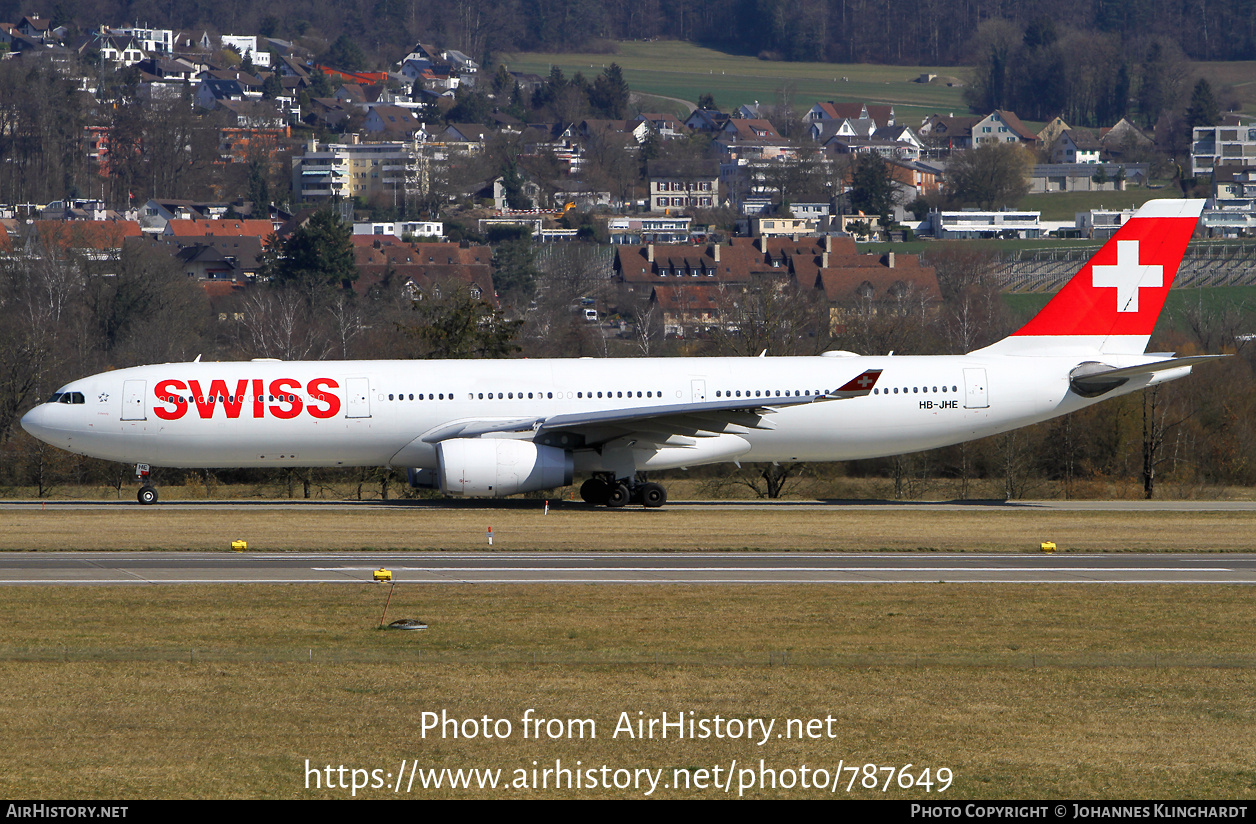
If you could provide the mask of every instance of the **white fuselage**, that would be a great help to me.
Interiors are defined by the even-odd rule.
[[[822,395],[869,369],[883,369],[874,394],[781,408],[766,418],[772,429],[748,429],[653,450],[637,457],[637,469],[655,469],[725,461],[832,461],[892,455],[938,447],[998,433],[1070,412],[1097,402],[1069,392],[1069,371],[1087,358],[1076,355],[1032,356],[979,354],[949,356],[285,362],[202,362],[145,366],[103,373],[64,386],[82,402],[41,404],[25,416],[23,426],[43,440],[71,451],[110,460],[184,467],[394,466],[436,468],[436,447],[422,436],[462,420],[506,420],[742,398],[751,406],[771,406],[771,398]],[[601,449],[572,449],[577,472],[607,471]],[[1186,368],[1133,380],[1105,398],[1187,374]],[[1149,356],[1095,357],[1118,367],[1150,360]],[[531,438],[527,431],[492,437]]]

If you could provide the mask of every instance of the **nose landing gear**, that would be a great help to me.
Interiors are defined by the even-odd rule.
[[[149,483],[150,468],[148,464],[141,463],[136,465],[136,476],[142,481],[142,485],[137,494],[137,500],[140,505],[150,505],[156,503],[159,497],[156,488]]]

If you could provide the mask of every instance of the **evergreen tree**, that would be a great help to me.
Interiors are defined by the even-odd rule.
[[[1201,78],[1194,88],[1186,114],[1187,127],[1192,129],[1198,126],[1210,126],[1217,125],[1220,120],[1220,107],[1207,80]]]
[[[1165,75],[1167,70],[1161,45],[1154,41],[1148,51],[1147,59],[1143,63],[1141,80],[1138,93],[1138,105],[1142,126],[1153,127],[1167,103],[1167,79]]]
[[[261,274],[276,284],[296,286],[310,293],[329,287],[341,287],[358,279],[352,248],[351,229],[329,208],[313,213],[309,220],[280,245],[271,241],[263,257]]]
[[[413,325],[399,324],[401,330],[421,344],[421,357],[437,359],[456,358],[499,358],[521,350],[515,341],[523,322],[518,320],[508,320],[500,309],[496,309],[483,297],[475,298],[464,284],[438,297],[434,294],[413,303],[419,321]]]
[[[527,235],[498,243],[494,250],[493,263],[495,269],[494,283],[498,292],[503,299],[524,306],[535,294],[537,281],[541,275],[536,263],[534,246],[531,236]]]
[[[890,224],[890,214],[894,204],[895,193],[889,165],[876,154],[864,153],[858,155],[852,174],[852,189],[850,193],[851,207],[869,216],[878,215],[884,227]]]
[[[629,103],[629,87],[623,76],[622,71],[617,64],[611,63],[595,81],[589,95],[591,105],[606,118],[614,120],[622,119],[626,116]]]
[[[284,88],[277,72],[272,72],[264,79],[262,87],[262,100],[271,100],[284,94]]]
[[[322,57],[324,63],[333,67],[347,71],[360,71],[366,64],[366,58],[360,47],[346,35],[342,34]]]
[[[265,163],[260,160],[250,160],[248,164],[249,169],[248,178],[248,198],[253,206],[253,217],[257,217],[269,208],[270,202],[269,186],[266,175]]]

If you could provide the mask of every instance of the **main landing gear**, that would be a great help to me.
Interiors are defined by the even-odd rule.
[[[150,472],[150,468],[148,464],[136,464],[136,475],[141,480],[142,485],[137,494],[138,503],[142,505],[150,505],[156,503],[158,499],[158,493],[155,487],[148,483]]]
[[[581,499],[588,503],[598,505],[605,505],[609,508],[619,508],[631,503],[640,504],[647,508],[661,507],[667,501],[666,490],[662,485],[636,478],[617,480],[611,474],[595,475],[583,483],[580,490]]]

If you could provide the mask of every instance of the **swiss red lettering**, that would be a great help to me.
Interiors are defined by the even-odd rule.
[[[270,394],[277,396],[278,403],[270,405],[267,410],[274,416],[281,419],[291,419],[299,415],[303,407],[300,397],[294,394],[302,389],[301,383],[292,378],[281,378],[271,382],[269,390]]]
[[[187,403],[180,393],[187,392],[187,386],[183,381],[175,380],[165,380],[157,383],[155,393],[160,405],[154,407],[154,412],[156,416],[164,420],[173,420],[181,418],[187,412]]]
[[[226,417],[234,419],[239,417],[244,395],[247,388],[247,380],[242,379],[237,382],[237,388],[234,393],[229,390],[226,381],[219,379],[212,381],[207,395],[203,393],[199,382],[194,380],[188,382],[200,418],[212,418],[217,407],[223,407]]]
[[[158,403],[154,406],[154,413],[163,420],[176,420],[185,416],[190,406],[194,404],[199,418],[212,419],[220,406],[228,419],[238,419],[245,410],[246,394],[253,394],[251,416],[259,420],[268,414],[279,419],[294,419],[305,410],[313,418],[328,419],[340,414],[342,407],[338,381],[330,378],[314,378],[303,388],[298,379],[282,378],[271,381],[269,387],[272,402],[268,407],[264,381],[260,379],[238,379],[234,391],[228,389],[228,381],[221,379],[212,380],[206,392],[199,381],[170,379],[159,381],[153,389]],[[303,402],[301,394],[303,390],[308,399]]]
[[[307,391],[310,402],[306,407],[307,413],[316,418],[325,419],[333,417],[339,413],[341,406],[340,396],[336,393],[328,391],[340,387],[335,380],[328,378],[316,378],[307,384]],[[326,403],[326,409],[321,405]]]

